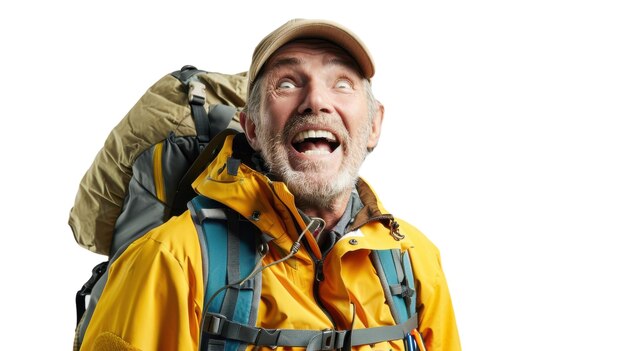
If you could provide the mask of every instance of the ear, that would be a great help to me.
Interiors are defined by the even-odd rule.
[[[378,143],[380,137],[383,119],[384,117],[384,106],[378,101],[376,101],[377,105],[377,109],[376,113],[373,118],[371,130],[369,135],[368,140],[367,146],[368,150],[373,150]]]
[[[258,146],[256,132],[256,126],[253,121],[249,118],[245,112],[240,112],[239,118],[240,124],[245,134],[249,144],[254,150],[259,151]]]

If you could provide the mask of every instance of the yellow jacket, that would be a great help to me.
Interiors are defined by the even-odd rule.
[[[398,248],[409,251],[415,276],[418,296],[419,328],[429,351],[454,351],[461,350],[453,309],[438,250],[423,234],[406,222],[394,218],[386,212],[369,186],[362,179],[356,186],[364,206],[351,225],[351,231],[339,240],[324,259],[324,279],[320,282],[318,295],[322,306],[316,301],[314,287],[314,262],[311,256],[322,258],[315,239],[308,231],[304,237],[312,249],[310,253],[303,247],[292,258],[262,271],[262,289],[256,326],[271,329],[355,329],[395,324],[385,300],[380,281],[368,256],[371,250]],[[82,350],[198,350],[204,293],[201,250],[193,220],[188,211],[152,230],[129,246],[109,268],[109,277],[83,340]],[[220,153],[193,185],[199,193],[223,203],[248,218],[256,211],[261,214],[254,223],[263,232],[274,238],[263,263],[267,265],[285,256],[305,225],[295,206],[293,196],[282,182],[275,182],[242,163],[235,177],[225,170],[226,161],[233,153],[233,137],[229,137]],[[361,350],[404,350],[402,340],[357,347]],[[390,223],[397,222],[404,239],[396,240],[391,234]]]

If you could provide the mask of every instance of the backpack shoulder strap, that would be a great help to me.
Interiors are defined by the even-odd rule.
[[[419,318],[417,310],[417,295],[415,285],[415,277],[412,269],[410,257],[408,251],[402,252],[398,249],[391,249],[387,250],[382,250],[372,251],[370,257],[380,279],[387,302],[394,319],[398,325],[410,323],[412,326],[405,335],[405,347],[409,350],[424,351],[426,350],[424,342],[418,329],[419,323]]]
[[[401,253],[399,249],[391,249],[389,250],[380,250],[372,251],[371,258],[375,268],[380,278],[386,298],[396,323],[400,323],[405,321],[416,312],[416,296],[414,282],[414,278],[409,259],[408,252]]]
[[[203,326],[205,331],[212,322],[211,315],[216,314],[241,325],[255,325],[260,297],[261,289],[261,274],[250,275],[257,267],[257,262],[261,262],[261,255],[267,251],[267,240],[254,225],[234,211],[220,203],[203,196],[197,196],[189,202],[191,214],[198,231],[203,260],[203,272],[205,291]],[[236,340],[228,339],[211,334],[203,333],[201,350],[222,350],[233,351],[246,346]]]

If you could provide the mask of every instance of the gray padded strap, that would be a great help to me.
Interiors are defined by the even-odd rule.
[[[401,263],[402,261],[399,250],[392,250],[392,256],[394,257],[393,261],[395,266],[395,271],[397,272],[398,280],[399,282],[403,282],[405,278],[404,270]]]
[[[393,297],[394,295],[390,288],[389,284],[385,283],[389,280],[386,277],[386,276],[379,257],[374,250],[369,256],[374,266],[376,271],[380,278],[382,288],[385,296],[386,302],[394,319],[394,321],[399,321],[399,314],[393,301]]]
[[[234,211],[230,209],[226,209],[227,225],[227,284],[230,285],[236,284],[240,279],[240,240],[238,236],[239,228],[238,214]],[[229,318],[233,318],[235,309],[237,302],[239,291],[240,290],[228,288],[225,293],[224,299],[222,304],[221,313]]]
[[[232,120],[237,110],[233,106],[217,104],[218,105],[210,105],[208,115],[210,126],[209,135],[212,140],[215,136],[223,130],[227,128]]]

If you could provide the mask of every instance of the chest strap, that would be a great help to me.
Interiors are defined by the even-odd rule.
[[[394,340],[400,340],[418,326],[418,319],[416,314],[403,323],[392,326],[385,326],[348,330],[334,330],[330,329],[322,330],[276,329],[269,329],[253,327],[228,320],[225,316],[214,313],[207,313],[205,317],[204,332],[220,337],[258,346],[306,347],[307,351],[319,350],[346,349],[356,346]]]

